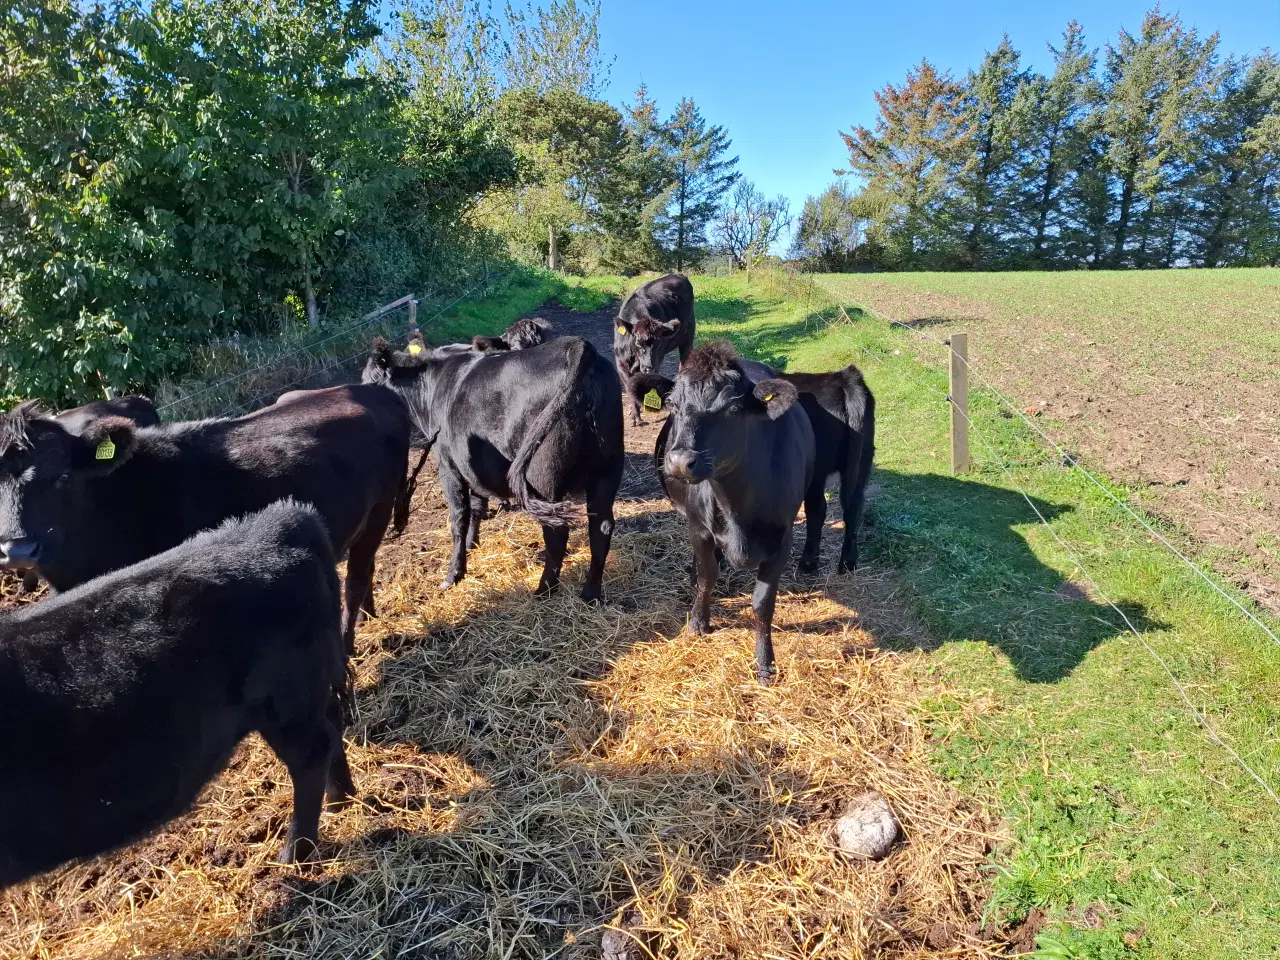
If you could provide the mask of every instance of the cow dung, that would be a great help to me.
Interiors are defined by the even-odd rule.
[[[870,791],[853,799],[835,825],[836,836],[840,849],[846,853],[863,859],[878,860],[886,855],[899,835],[899,825],[886,798],[878,792]]]

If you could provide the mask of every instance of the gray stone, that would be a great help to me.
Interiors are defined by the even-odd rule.
[[[850,855],[865,859],[878,860],[886,855],[899,835],[899,825],[887,800],[882,794],[872,791],[858,796],[848,806],[845,813],[837,820],[835,828],[837,842],[841,850]]]

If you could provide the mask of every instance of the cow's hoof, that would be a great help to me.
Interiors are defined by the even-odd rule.
[[[819,562],[817,558],[810,558],[802,557],[798,564],[798,569],[800,573],[807,574],[813,574],[817,572],[819,567]]]
[[[763,686],[772,686],[776,678],[776,670],[772,669],[762,669],[758,668],[756,672],[757,681]]]
[[[709,622],[704,622],[691,619],[689,623],[689,629],[692,634],[700,636],[708,634],[712,631]]]
[[[584,587],[580,594],[580,598],[585,602],[591,604],[597,604],[602,602],[602,590],[598,587],[593,588],[589,587]]]
[[[857,569],[857,563],[856,559],[842,557],[837,566],[837,573],[844,574]]]
[[[438,586],[439,591],[446,591],[450,589],[460,582],[461,578],[454,578],[446,577]]]
[[[282,848],[277,861],[282,864],[303,864],[315,861],[318,857],[318,851],[315,843],[307,838],[297,838],[289,837]]]
[[[559,587],[559,579],[550,581],[546,580],[540,581],[535,594],[540,597],[548,597],[555,593]]]

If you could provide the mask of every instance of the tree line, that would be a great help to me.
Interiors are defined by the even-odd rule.
[[[1087,45],[1081,26],[1072,21],[1051,51],[1053,67],[1046,75],[1027,68],[1007,37],[960,81],[924,61],[899,85],[889,84],[875,94],[879,110],[874,128],[858,126],[840,134],[849,152],[848,166],[824,193],[807,199],[798,221],[791,255],[817,269],[1032,269],[1254,266],[1280,264],[1280,60],[1269,50],[1253,57],[1221,57],[1218,34],[1204,37],[1156,7],[1136,34],[1124,30],[1100,51]]]
[[[33,395],[61,404],[141,388],[184,373],[192,347],[213,338],[289,334],[351,317],[401,293],[458,290],[492,258],[514,257],[582,270],[686,269],[706,255],[712,215],[738,179],[728,134],[685,98],[664,118],[643,87],[624,111],[601,99],[609,74],[598,44],[599,0],[509,3],[497,13],[475,0],[402,0],[384,24],[374,0],[129,0],[102,7],[71,0],[0,0],[0,400]]]

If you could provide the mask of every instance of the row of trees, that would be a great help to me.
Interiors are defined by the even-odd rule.
[[[1052,51],[1054,68],[1046,76],[1026,68],[1007,38],[960,82],[924,61],[901,86],[888,85],[876,94],[880,112],[874,129],[859,126],[841,135],[850,153],[843,180],[807,202],[797,224],[793,255],[826,270],[861,267],[968,269],[1260,265],[1280,263],[1280,60],[1268,51],[1253,58],[1219,57],[1217,34],[1204,37],[1158,9],[1147,14],[1137,35],[1124,30],[1100,52],[1087,46],[1081,27],[1073,21]]]
[[[155,383],[182,371],[193,343],[231,334],[267,335],[350,316],[404,292],[456,289],[484,258],[515,254],[543,263],[549,252],[564,265],[632,270],[688,266],[706,253],[708,221],[737,178],[729,138],[686,99],[665,119],[642,89],[625,113],[599,99],[609,74],[598,43],[599,0],[509,3],[497,15],[475,0],[405,0],[384,28],[374,0],[132,0],[101,7],[70,0],[0,0],[0,397],[40,396],[58,404]]]

